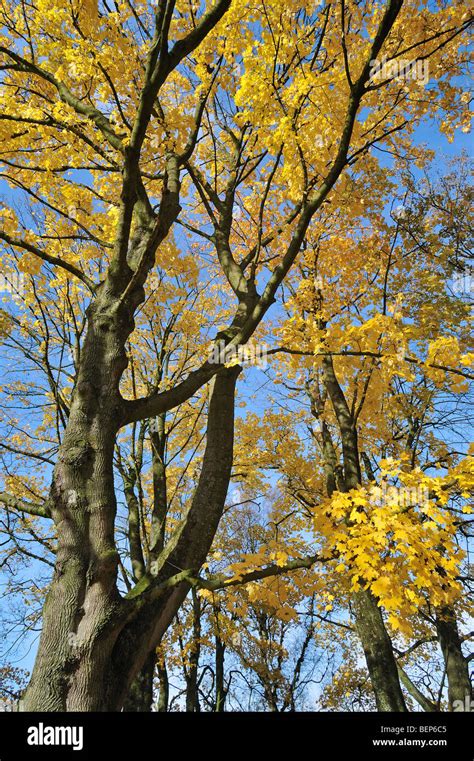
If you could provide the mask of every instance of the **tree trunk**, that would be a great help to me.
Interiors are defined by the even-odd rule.
[[[224,676],[225,654],[225,645],[218,635],[215,638],[215,677],[216,681],[215,694],[215,712],[224,712],[227,693],[225,686]]]
[[[118,388],[127,360],[124,349],[125,341],[133,326],[133,321],[114,307],[114,296],[102,290],[88,310],[88,327],[67,425],[54,471],[49,500],[58,538],[55,570],[44,606],[42,634],[32,677],[24,698],[25,711],[86,711],[103,710],[108,661],[118,633],[117,624],[124,609],[116,584],[118,557],[114,539],[116,504],[114,487],[113,456],[117,425],[121,412],[121,399]]]
[[[463,654],[454,610],[450,607],[445,607],[436,611],[436,628],[439,642],[443,656],[448,684],[448,692],[449,710],[453,710],[453,701],[461,701],[464,706],[467,701],[469,705],[472,697],[472,687],[470,679],[468,663]]]
[[[201,646],[201,609],[200,600],[195,589],[192,590],[193,614],[192,639],[192,646],[189,658],[189,664],[185,671],[186,679],[186,712],[200,712],[198,688],[198,674]]]
[[[150,562],[154,561],[159,555],[163,549],[165,541],[166,520],[168,509],[167,486],[165,460],[166,437],[165,426],[166,415],[164,414],[158,415],[150,432],[150,440],[152,452],[153,496],[153,504],[151,520],[150,555]]]
[[[207,440],[199,480],[189,509],[182,523],[161,554],[153,578],[145,577],[138,583],[128,601],[138,600],[138,609],[129,624],[122,629],[115,645],[108,691],[108,710],[120,710],[129,685],[151,649],[157,647],[178,611],[190,588],[190,584],[184,580],[166,587],[167,582],[181,569],[197,574],[208,554],[224,509],[233,460],[234,414],[234,397],[236,380],[241,370],[238,366],[221,371],[213,381],[207,421]],[[157,587],[166,588],[157,597],[155,591]]]
[[[153,650],[148,657],[143,666],[133,681],[124,703],[123,708],[124,712],[151,712],[153,704],[153,694],[154,678],[156,662],[156,654]]]
[[[160,659],[158,662],[159,692],[157,710],[159,712],[167,712],[169,703],[169,685],[168,674],[165,660],[161,661]]]
[[[438,705],[425,696],[416,685],[412,681],[408,675],[398,663],[397,665],[398,671],[401,682],[411,697],[414,698],[425,712],[438,712],[439,710]]]
[[[403,712],[407,710],[400,683],[397,665],[390,638],[387,632],[380,607],[370,590],[360,590],[352,595],[351,599],[357,632],[363,648],[369,674],[377,705],[378,711]],[[336,483],[339,489],[346,491],[357,488],[362,482],[357,429],[356,422],[349,407],[344,393],[338,381],[331,356],[326,356],[323,360],[323,381],[328,393],[339,427],[342,447],[343,475],[339,471],[327,474],[327,490],[330,497]],[[336,452],[327,426],[323,426],[323,441],[326,470],[335,470]],[[326,327],[322,322],[321,327]]]
[[[233,458],[234,393],[240,367],[222,371],[215,380],[209,408],[206,446],[200,478],[189,510],[179,530],[159,557],[156,575],[145,574],[126,598],[120,596],[116,583],[119,558],[114,539],[116,507],[113,464],[114,445],[122,417],[123,401],[119,392],[120,379],[127,364],[125,343],[133,328],[133,312],[144,297],[140,286],[120,305],[110,280],[105,280],[88,310],[88,325],[67,426],[54,471],[50,495],[51,513],[57,529],[58,541],[55,570],[43,610],[43,627],[33,673],[24,700],[25,711],[117,711],[122,709],[134,679],[162,638],[189,590],[188,582],[172,585],[159,595],[155,590],[182,569],[198,573],[208,553],[224,507]]]
[[[395,712],[403,712],[407,710],[400,684],[397,666],[392,647],[391,641],[385,626],[380,608],[370,591],[362,590],[353,594],[352,601],[357,632],[361,641],[364,652],[378,711]]]

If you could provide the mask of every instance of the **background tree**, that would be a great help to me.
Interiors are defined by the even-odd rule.
[[[284,346],[274,351],[288,357],[280,381],[293,397],[286,415],[267,413],[267,424],[258,428],[253,416],[250,422],[254,439],[260,435],[268,448],[267,462],[284,474],[287,510],[299,503],[302,512],[311,512],[324,556],[333,551],[336,572],[349,573],[350,587],[344,578],[339,590],[350,603],[366,658],[378,707],[403,701],[399,680],[415,694],[396,656],[380,610],[387,609],[390,636],[410,635],[412,613],[420,612],[425,624],[416,624],[418,645],[439,637],[446,674],[453,673],[448,704],[471,695],[468,667],[457,629],[454,602],[464,612],[461,581],[470,575],[458,543],[466,547],[470,507],[465,503],[472,477],[472,461],[464,435],[467,413],[467,382],[472,356],[468,352],[470,308],[466,300],[453,293],[448,283],[457,265],[455,252],[464,236],[449,235],[438,214],[449,207],[454,230],[463,223],[455,221],[456,206],[447,195],[433,205],[423,192],[406,198],[402,221],[399,212],[391,226],[384,217],[368,226],[365,217],[359,238],[352,227],[349,240],[339,237],[309,241],[297,289],[287,305],[290,320],[283,326]],[[467,199],[471,190],[454,182],[455,193]],[[302,394],[306,396],[309,419],[300,411]],[[413,255],[413,240],[418,256],[416,264],[405,265],[408,257]],[[424,710],[432,710],[441,700],[424,701]],[[424,282],[430,282],[429,298],[422,298]],[[288,441],[287,426],[299,432]],[[344,256],[334,265],[335,254],[339,249]]]

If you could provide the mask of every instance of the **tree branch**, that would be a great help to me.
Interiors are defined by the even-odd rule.
[[[88,287],[92,293],[97,285],[91,279],[76,266],[61,259],[53,255],[47,253],[38,247],[33,245],[22,239],[14,238],[4,231],[0,229],[0,238],[13,247],[20,248],[36,256],[52,265],[60,267],[78,278]]]
[[[13,509],[17,511],[27,513],[27,514],[44,518],[52,518],[49,508],[45,502],[43,505],[37,504],[33,504],[22,500],[11,495],[6,492],[0,492],[0,503],[4,504],[7,508]]]

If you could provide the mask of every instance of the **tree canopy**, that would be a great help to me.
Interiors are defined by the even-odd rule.
[[[0,229],[3,301],[0,311],[2,464],[1,566],[5,581],[5,622],[24,642],[29,630],[41,631],[33,672],[21,699],[26,710],[64,711],[239,710],[289,711],[305,708],[451,711],[471,693],[469,674],[469,498],[474,476],[469,431],[473,353],[470,345],[469,262],[472,238],[472,170],[465,154],[444,162],[419,136],[427,131],[451,142],[469,130],[469,99],[465,83],[471,14],[461,2],[398,0],[289,1],[99,0],[1,0]],[[12,668],[6,656],[4,695],[16,695]]]

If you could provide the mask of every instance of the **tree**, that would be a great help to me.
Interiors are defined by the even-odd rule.
[[[5,168],[3,176],[13,190],[0,229],[10,272],[25,273],[23,304],[4,311],[0,329],[12,343],[36,340],[38,319],[28,306],[36,294],[46,334],[41,350],[57,419],[47,410],[39,424],[54,443],[53,473],[47,495],[38,483],[26,493],[22,475],[1,499],[7,509],[55,522],[54,573],[42,611],[42,632],[33,674],[24,699],[26,710],[120,710],[136,677],[170,625],[206,559],[223,512],[233,461],[234,395],[240,365],[206,359],[209,342],[203,339],[194,369],[165,388],[159,379],[141,395],[127,394],[140,346],[137,321],[154,268],[160,272],[158,289],[172,312],[182,294],[171,296],[160,280],[175,277],[181,265],[175,248],[192,245],[201,272],[218,280],[224,290],[217,339],[234,349],[246,343],[259,328],[324,202],[338,199],[336,184],[343,175],[348,184],[355,167],[374,145],[406,148],[413,123],[425,115],[447,109],[444,130],[465,124],[466,105],[451,79],[464,68],[463,34],[471,21],[462,7],[419,8],[413,20],[414,3],[344,3],[309,10],[305,2],[286,3],[276,0],[255,8],[222,0],[198,11],[192,3],[160,0],[156,7],[142,0],[112,7],[107,3],[38,2],[34,6],[21,2],[2,2],[1,62],[5,97],[1,118]],[[194,492],[171,536],[140,573],[135,562],[133,587],[124,594],[118,588],[117,505],[114,466],[117,439],[123,428],[163,415],[192,398],[212,378],[204,450]],[[432,62],[439,78],[431,89],[407,92],[404,83],[381,68],[375,80],[374,63],[384,55],[399,63],[407,53]],[[69,373],[57,351],[65,336],[73,343],[74,366]],[[61,336],[53,333],[51,292],[63,310]],[[293,561],[296,568],[316,562],[312,557]],[[188,298],[178,309],[193,313]],[[270,575],[273,566],[255,572]]]
[[[462,406],[473,356],[468,351],[469,304],[449,292],[448,282],[458,264],[457,250],[465,237],[454,232],[462,228],[463,204],[456,208],[448,194],[433,193],[427,181],[428,194],[407,189],[405,214],[389,225],[384,217],[375,215],[368,226],[366,213],[359,233],[352,228],[348,237],[309,238],[299,280],[287,305],[288,319],[281,330],[285,345],[272,351],[285,357],[281,382],[290,390],[295,401],[305,397],[309,416],[267,414],[268,423],[259,429],[254,418],[250,423],[254,435],[267,439],[268,461],[284,475],[288,512],[296,501],[313,516],[317,546],[325,557],[332,560],[336,573],[349,574],[340,583],[339,595],[348,600],[365,654],[377,705],[381,710],[404,710],[405,703],[399,678],[426,710],[433,710],[434,700],[424,700],[396,660],[392,639],[398,633],[410,636],[412,613],[420,612],[439,638],[449,685],[449,705],[471,694],[468,668],[457,629],[455,606],[463,607],[461,579],[464,556],[458,545],[468,537],[470,508],[465,502],[472,476],[472,456],[454,446],[457,422],[448,425],[450,408]],[[270,448],[269,439],[275,440],[275,429],[284,431],[292,419],[294,431],[291,445]],[[463,162],[459,163],[458,182],[449,185],[460,198],[467,198],[471,190],[462,185]],[[430,626],[417,631],[420,645],[430,639]],[[416,263],[405,264],[415,249],[419,253]],[[427,281],[431,287],[425,298],[419,294]],[[344,255],[335,267],[334,260],[338,250]],[[449,226],[445,226],[445,210],[449,209]],[[388,611],[388,628],[381,611]]]

